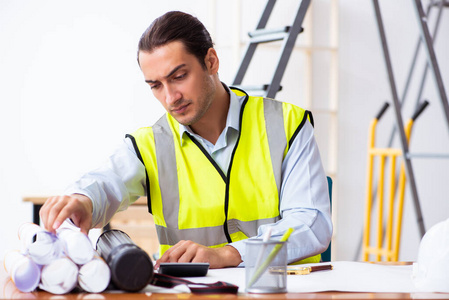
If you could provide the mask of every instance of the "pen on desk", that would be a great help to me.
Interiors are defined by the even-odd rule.
[[[291,266],[287,267],[287,274],[290,275],[306,275],[311,273],[312,272],[320,271],[325,270],[332,270],[333,268],[331,264],[327,264],[323,265],[311,266],[305,267],[301,267]]]
[[[271,235],[272,230],[270,226],[264,234],[262,240],[264,244],[263,245],[261,248],[256,261],[255,266],[259,266],[261,265],[264,253],[267,247],[268,246],[264,243],[268,242],[271,236]]]

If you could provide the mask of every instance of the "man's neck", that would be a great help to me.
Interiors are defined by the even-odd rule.
[[[212,103],[206,115],[200,120],[194,124],[189,127],[193,130],[192,131],[214,144],[215,144],[226,125],[226,121],[229,108],[230,104],[230,96],[220,81],[217,85],[217,88],[214,101]]]

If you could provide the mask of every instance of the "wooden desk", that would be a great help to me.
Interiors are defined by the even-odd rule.
[[[65,299],[69,300],[90,299],[95,299],[138,300],[142,299],[153,300],[189,300],[193,299],[208,300],[262,300],[283,299],[287,300],[296,299],[387,299],[449,299],[449,293],[399,293],[347,292],[316,292],[300,293],[268,294],[256,294],[240,293],[237,295],[226,294],[200,295],[185,293],[180,294],[168,293],[110,293],[106,292],[100,294],[74,293],[63,295],[54,295],[43,291],[39,291],[30,293],[22,293],[15,287],[14,283],[10,280],[3,267],[0,267],[0,299]],[[4,264],[0,260],[0,265]]]
[[[232,295],[222,294],[206,295],[184,294],[154,294],[124,293],[116,294],[112,293],[92,294],[78,294],[54,295],[44,292],[22,293],[18,292],[15,294],[9,294],[7,299],[47,299],[70,300],[90,299],[119,300],[208,300],[253,300],[257,299],[264,300],[269,300],[282,299],[289,300],[296,299],[300,300],[317,299],[379,299],[386,300],[409,299],[416,299],[414,294],[406,293],[356,293],[334,292],[304,293],[268,294],[246,294]],[[448,299],[447,295],[441,294],[428,293],[426,294],[419,294],[419,299]]]
[[[74,293],[63,295],[54,295],[43,291],[39,291],[30,293],[23,293],[18,290],[10,279],[4,277],[0,279],[0,298],[5,299],[48,299],[69,300],[92,299],[117,300],[195,300],[253,300],[258,299],[263,300],[286,299],[284,300],[299,299],[381,299],[385,300],[392,299],[448,299],[449,294],[431,293],[421,293],[417,294],[407,293],[365,293],[333,292],[301,293],[269,294],[255,294],[241,293],[237,295],[225,294],[203,295],[189,294],[185,293],[181,294],[131,293],[104,293],[98,294],[78,293]]]

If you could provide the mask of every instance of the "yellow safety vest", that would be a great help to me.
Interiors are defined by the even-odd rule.
[[[152,127],[141,128],[128,137],[132,140],[138,156],[145,166],[147,175],[147,194],[149,211],[153,214],[160,245],[160,255],[181,240],[190,240],[209,247],[218,247],[256,235],[259,226],[273,223],[280,219],[279,204],[279,195],[281,184],[281,165],[290,145],[308,118],[313,122],[310,112],[290,104],[260,97],[250,97],[240,90],[232,89],[238,96],[246,96],[241,108],[239,137],[233,152],[227,174],[224,173],[198,141],[188,134],[184,136],[182,146],[179,135],[179,124],[168,112]],[[305,260],[305,262],[318,262],[321,255],[317,255]]]

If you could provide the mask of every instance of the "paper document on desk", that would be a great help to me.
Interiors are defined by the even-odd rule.
[[[332,263],[333,270],[314,272],[307,275],[287,275],[287,291],[290,293],[300,293],[330,291],[355,292],[368,292],[413,293],[418,292],[412,281],[412,265],[386,265],[357,262],[337,261]],[[210,283],[218,281],[225,281],[239,286],[239,292],[245,293],[245,268],[225,268],[223,269],[211,269],[206,277],[196,278],[190,278],[191,281],[197,282]],[[163,292],[160,288],[154,288],[149,286],[143,291],[156,293]],[[184,292],[184,289],[166,289],[173,293]],[[320,264],[307,264],[304,266],[318,265]]]
[[[408,293],[415,292],[415,288],[412,281],[412,265],[399,265],[394,266],[388,265],[374,264],[362,262],[332,262],[333,270],[316,272],[304,276],[298,275],[293,275],[288,277],[288,288],[289,292],[308,292],[331,291],[358,292],[401,292]]]

